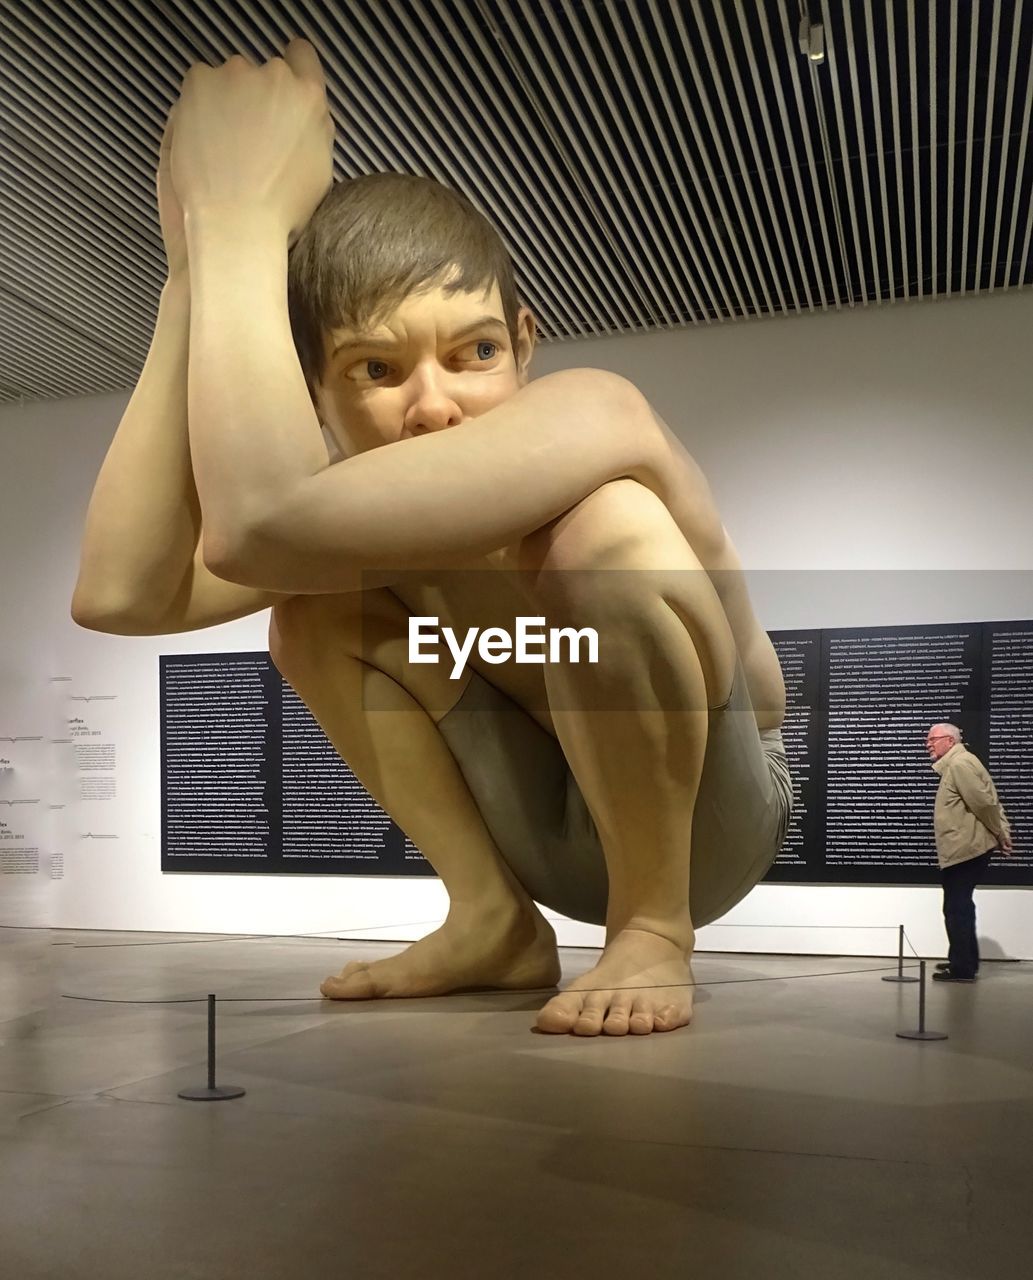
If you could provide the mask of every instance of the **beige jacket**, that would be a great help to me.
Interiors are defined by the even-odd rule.
[[[941,776],[934,807],[934,829],[939,866],[943,868],[974,858],[996,847],[1002,835],[1010,837],[1010,827],[991,777],[978,758],[958,742],[931,766]]]

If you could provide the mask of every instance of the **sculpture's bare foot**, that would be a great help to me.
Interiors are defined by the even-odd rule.
[[[373,962],[353,962],[321,984],[321,993],[330,999],[353,1000],[434,996],[460,990],[483,989],[524,990],[555,986],[560,974],[554,931],[536,909],[513,906],[493,912],[453,906],[443,926],[396,956]]]
[[[618,934],[606,947],[597,966],[572,982],[565,991],[551,999],[538,1014],[537,1027],[541,1032],[587,1036],[608,1035],[644,1035],[656,1031],[670,1031],[691,1022],[693,995],[691,968],[683,950],[664,937],[646,931],[629,929]]]

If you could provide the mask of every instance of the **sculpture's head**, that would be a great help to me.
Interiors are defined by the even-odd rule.
[[[298,355],[320,418],[346,455],[455,424],[488,411],[525,384],[536,333],[533,316],[518,300],[511,259],[497,231],[463,196],[429,179],[385,172],[343,182],[332,187],[291,251],[288,279],[291,323]]]

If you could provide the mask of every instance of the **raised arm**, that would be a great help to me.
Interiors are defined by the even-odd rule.
[[[266,608],[279,596],[218,579],[204,564],[201,546],[201,513],[192,473],[187,426],[187,380],[190,297],[183,222],[168,177],[168,137],[166,133],[158,177],[158,200],[170,274],[161,296],[158,317],[147,361],[100,471],[89,506],[83,538],[79,573],[72,604],[72,617],[83,627],[117,634],[158,634],[202,628]]]

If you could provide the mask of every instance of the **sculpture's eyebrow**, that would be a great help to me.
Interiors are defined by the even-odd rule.
[[[452,333],[446,341],[453,342],[491,327],[504,331],[508,331],[505,322],[493,314],[480,317]]]
[[[349,334],[333,351],[331,359],[335,359],[341,352],[350,350],[393,351],[401,345],[394,339],[362,334]],[[490,328],[506,333],[508,329],[505,321],[494,315],[489,314],[477,318],[449,334],[444,340],[449,344]]]

